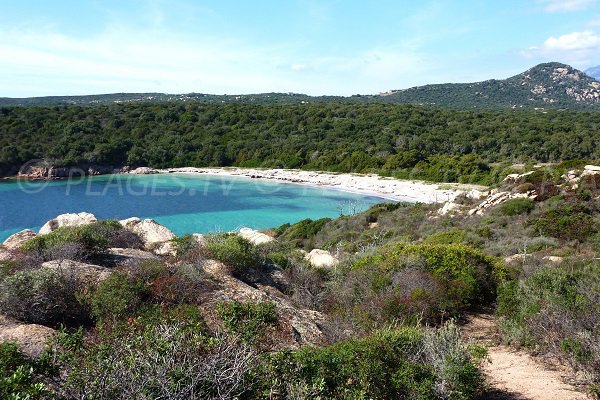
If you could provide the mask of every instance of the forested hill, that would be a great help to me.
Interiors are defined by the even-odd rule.
[[[90,165],[172,167],[197,166],[287,167],[347,172],[379,172],[403,178],[410,177],[430,180],[483,182],[490,172],[486,163],[522,161],[557,161],[581,158],[600,159],[600,149],[595,144],[600,142],[600,113],[589,111],[462,111],[406,105],[380,104],[347,104],[333,103],[270,105],[246,104],[219,104],[162,102],[101,105],[92,107],[70,106],[0,108],[0,174],[13,174],[30,159],[46,159],[56,166]]]
[[[220,95],[196,93],[182,94],[147,93],[123,93],[80,96],[60,96],[21,98],[0,98],[0,106],[79,105],[102,105],[118,103],[163,102],[241,103],[248,104],[294,104],[317,103],[375,103],[414,104],[466,109],[531,109],[535,108],[552,109],[579,109],[600,110],[600,83],[593,78],[567,65],[558,63],[548,63],[538,65],[523,73],[504,80],[490,80],[474,83],[454,83],[429,85],[400,90],[394,90],[376,95],[356,95],[348,97],[334,96],[321,96],[317,97],[292,93],[271,93],[236,95]]]

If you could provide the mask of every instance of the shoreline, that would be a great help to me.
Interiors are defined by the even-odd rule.
[[[196,174],[200,175],[236,177],[313,186],[339,190],[352,193],[372,196],[394,201],[418,202],[423,203],[442,203],[453,200],[459,194],[488,189],[481,186],[452,183],[431,183],[414,180],[405,180],[383,177],[375,174],[365,175],[346,173],[335,173],[319,171],[311,171],[288,169],[274,169],[240,168],[235,167],[213,168],[182,167],[176,168],[144,170],[148,173],[173,174]]]
[[[464,193],[471,197],[479,198],[482,191],[486,191],[490,189],[479,185],[452,183],[438,183],[416,180],[406,180],[380,176],[376,174],[339,173],[323,171],[311,171],[295,169],[272,169],[229,167],[186,167],[159,169],[147,167],[139,167],[132,170],[126,169],[113,169],[112,174],[122,175],[181,174],[232,177],[302,185],[325,188],[380,198],[384,200],[427,203],[442,203],[453,200],[459,195]],[[21,180],[34,181],[58,181],[68,179],[68,176],[43,177],[27,175],[2,177],[2,181],[16,181]],[[98,173],[85,175],[89,177],[107,175],[112,173]]]

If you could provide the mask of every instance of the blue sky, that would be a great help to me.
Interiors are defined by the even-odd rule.
[[[127,92],[145,92],[238,94],[274,91],[337,95],[368,94],[430,83],[474,81],[512,76],[540,62],[561,61],[581,69],[600,64],[600,0],[405,1],[401,0],[257,0],[253,1],[131,0],[78,1],[2,0],[0,16],[0,95],[9,97]]]

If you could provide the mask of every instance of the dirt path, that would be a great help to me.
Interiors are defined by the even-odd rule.
[[[499,400],[521,399],[534,400],[588,400],[589,398],[575,387],[563,382],[567,374],[559,369],[551,369],[547,366],[542,364],[523,351],[517,351],[502,345],[498,345],[497,335],[494,318],[489,315],[480,314],[471,316],[466,324],[462,328],[464,336],[488,345],[489,358],[490,362],[484,364],[484,370],[488,378],[488,383],[491,391],[483,398]]]

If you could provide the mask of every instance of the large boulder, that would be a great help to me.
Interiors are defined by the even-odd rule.
[[[314,249],[307,254],[306,254],[305,258],[309,263],[315,267],[321,267],[326,268],[335,267],[340,261],[336,258],[328,251],[320,249]]]
[[[151,219],[146,219],[142,220],[138,218],[131,218],[119,221],[125,228],[138,235],[147,249],[162,249],[168,247],[168,245],[162,245],[166,242],[168,242],[177,237],[169,229],[162,225]]]
[[[45,262],[40,267],[58,271],[68,277],[86,285],[96,285],[110,276],[111,272],[108,268],[96,265],[83,263],[71,260],[55,260],[51,261]]]
[[[97,221],[96,217],[92,214],[85,212],[73,214],[64,214],[60,215],[53,219],[49,221],[40,229],[39,234],[47,234],[61,227],[68,226],[78,226],[91,224]]]
[[[7,249],[12,250],[20,248],[24,243],[31,239],[36,237],[38,234],[32,230],[28,229],[25,229],[10,236],[2,243]]]
[[[28,356],[34,358],[38,357],[45,348],[48,342],[56,332],[51,328],[36,324],[28,324],[17,321],[0,314],[0,342],[13,342],[17,344],[22,352]]]
[[[239,235],[250,242],[255,245],[263,244],[264,243],[268,243],[274,240],[274,238],[268,235],[252,229],[250,228],[244,227],[239,230]]]

